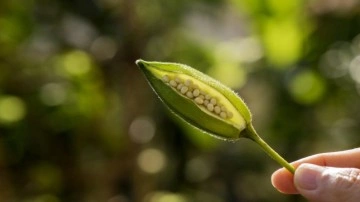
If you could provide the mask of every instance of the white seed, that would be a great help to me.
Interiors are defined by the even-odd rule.
[[[214,105],[216,105],[217,102],[215,98],[211,98],[210,103]]]
[[[196,103],[199,104],[203,104],[204,100],[202,98],[198,97],[196,97],[195,100]]]
[[[177,90],[179,90],[180,91],[183,86],[183,84],[181,82],[179,85],[178,83]]]
[[[199,89],[194,89],[193,94],[195,97],[199,96],[200,92]]]
[[[191,86],[193,82],[191,81],[193,80],[187,79],[185,82],[186,87],[187,86]]]
[[[175,81],[179,83],[182,83],[182,81],[179,77],[175,77]]]
[[[233,113],[229,111],[221,104],[219,104],[217,100],[210,95],[203,91],[199,89],[197,85],[193,84],[193,80],[187,79],[183,84],[183,81],[178,77],[174,77],[176,78],[172,79],[167,75],[163,75],[162,79],[165,83],[169,83],[170,85],[178,90],[189,98],[191,99],[195,97],[194,102],[200,105],[202,104],[206,107],[208,111],[213,112],[217,114],[222,118],[224,119],[233,117]]]
[[[226,119],[227,118],[227,114],[225,112],[221,112],[220,115],[221,118]]]
[[[183,95],[184,94],[188,91],[188,87],[187,86],[183,86],[180,91]]]
[[[230,118],[234,117],[233,116],[233,113],[229,111],[227,113],[227,117]]]
[[[214,109],[215,113],[218,114],[221,112],[221,108],[219,106],[215,106]]]
[[[186,95],[187,97],[192,99],[194,97],[192,92],[191,91],[187,91]]]
[[[170,82],[169,82],[172,87],[176,87],[177,86],[177,82],[174,80],[170,80]]]
[[[168,75],[164,75],[162,78],[162,80],[166,83],[167,83],[171,80],[170,79]]]
[[[214,105],[210,103],[207,105],[207,109],[212,112],[214,109]]]

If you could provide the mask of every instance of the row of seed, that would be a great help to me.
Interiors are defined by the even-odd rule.
[[[224,119],[233,117],[233,114],[229,111],[213,97],[200,89],[199,88],[196,84],[193,84],[192,80],[188,79],[184,81],[178,77],[172,78],[171,79],[169,75],[164,75],[162,79],[163,81],[171,86],[179,92],[189,98],[194,100],[196,104],[201,105],[203,105],[208,111],[213,113],[219,116]]]

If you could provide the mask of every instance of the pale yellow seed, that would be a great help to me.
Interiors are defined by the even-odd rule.
[[[167,83],[171,80],[170,79],[168,75],[164,75],[162,78],[162,80],[166,83]]]
[[[186,95],[187,97],[192,99],[194,97],[192,92],[191,91],[187,91]]]
[[[176,89],[180,91],[183,86],[183,84],[181,83],[176,87],[178,88]]]
[[[179,83],[182,83],[182,81],[179,77],[175,77],[175,81]]]
[[[221,112],[220,115],[221,118],[226,119],[227,118],[227,114],[225,112]]]
[[[191,81],[193,80],[187,79],[185,82],[186,87],[187,86],[191,86],[193,82]]]
[[[207,108],[211,113],[214,109],[214,105],[210,103],[207,105]]]
[[[233,113],[229,111],[227,113],[227,117],[230,118],[234,117],[233,116]]]
[[[176,88],[183,94],[184,94],[191,99],[195,97],[194,101],[198,104],[204,104],[206,107],[210,112],[214,112],[224,119],[233,117],[233,113],[227,110],[224,106],[220,105],[220,106],[215,104],[217,104],[217,100],[210,95],[201,90],[199,90],[197,85],[191,85],[193,84],[192,80],[189,79],[185,80],[184,85],[179,77],[175,77],[174,79],[169,79],[171,78],[167,75],[163,75],[162,79],[165,83],[169,83],[171,86]]]
[[[202,98],[198,97],[196,97],[195,100],[196,103],[199,104],[203,104],[204,100]]]
[[[187,86],[183,86],[180,91],[183,95],[184,94],[188,91],[188,87]]]
[[[176,87],[177,86],[177,82],[174,80],[170,80],[170,82],[169,82],[172,87]]]
[[[196,98],[198,95],[199,97],[200,93],[199,89],[194,89],[193,94]]]
[[[217,102],[215,98],[211,98],[210,103],[214,105],[216,105]]]
[[[221,112],[221,108],[219,106],[215,106],[214,108],[214,112],[217,114],[219,114]]]

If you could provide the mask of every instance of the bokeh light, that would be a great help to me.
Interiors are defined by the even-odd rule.
[[[265,26],[264,27],[264,41],[266,49],[264,50],[266,51],[270,61],[278,67],[286,67],[292,64],[297,61],[300,56],[302,49],[302,43],[303,33],[300,28],[296,21],[291,19],[282,20],[276,19],[269,19],[264,22]]]
[[[158,191],[160,192],[151,193],[147,196],[147,200],[144,201],[146,202],[188,202],[187,198],[184,196],[180,194],[168,192],[162,192]]]
[[[316,102],[320,100],[323,96],[325,92],[326,88],[324,80],[316,73],[311,71],[302,71],[304,72],[297,73],[291,81],[289,85],[289,88],[290,92],[296,101],[302,104],[311,104]]]
[[[196,157],[192,159],[187,163],[185,173],[186,171],[186,177],[189,181],[194,182],[200,182],[207,179],[211,174],[213,170],[213,165],[208,161],[207,160],[200,157]]]
[[[61,57],[63,67],[66,73],[70,75],[77,76],[85,75],[87,73],[91,70],[91,66],[92,64],[90,56],[86,53],[82,51],[77,50],[66,53],[62,59]]]
[[[91,45],[90,50],[98,60],[102,61],[104,60],[108,60],[114,57],[116,53],[117,50],[116,41],[112,39],[109,37],[102,36],[95,39]]]
[[[360,55],[356,57],[351,61],[350,65],[349,72],[352,78],[355,82],[360,83]]]
[[[142,151],[141,152],[138,156],[137,161],[140,168],[145,172],[150,174],[154,174],[159,172],[163,170],[165,168],[167,161],[165,156],[163,152],[160,150],[152,148],[148,149],[146,149]]]
[[[7,96],[0,96],[0,122],[6,124],[17,122],[23,119],[26,114],[26,106],[22,99],[18,97],[9,95],[5,95]]]
[[[40,94],[40,98],[44,104],[48,105],[49,106],[54,106],[62,104],[66,101],[67,91],[66,93],[66,88],[64,85],[57,83],[51,83],[44,85],[41,89]]]
[[[142,117],[137,117],[130,125],[129,129],[129,133],[132,140],[137,143],[146,143],[150,141],[154,136],[156,131],[156,127],[153,121],[150,117],[140,116]]]
[[[320,67],[322,71],[323,71],[325,75],[331,78],[336,78],[341,77],[347,74],[348,72],[349,65],[351,61],[351,56],[348,54],[346,49],[331,49],[324,54],[320,62]]]

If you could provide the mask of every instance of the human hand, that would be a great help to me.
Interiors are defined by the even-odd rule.
[[[360,148],[345,151],[319,154],[302,159],[292,163],[296,169],[294,176],[288,171],[283,168],[274,172],[271,179],[274,187],[279,191],[286,194],[301,194],[307,199],[314,202],[360,202]]]

